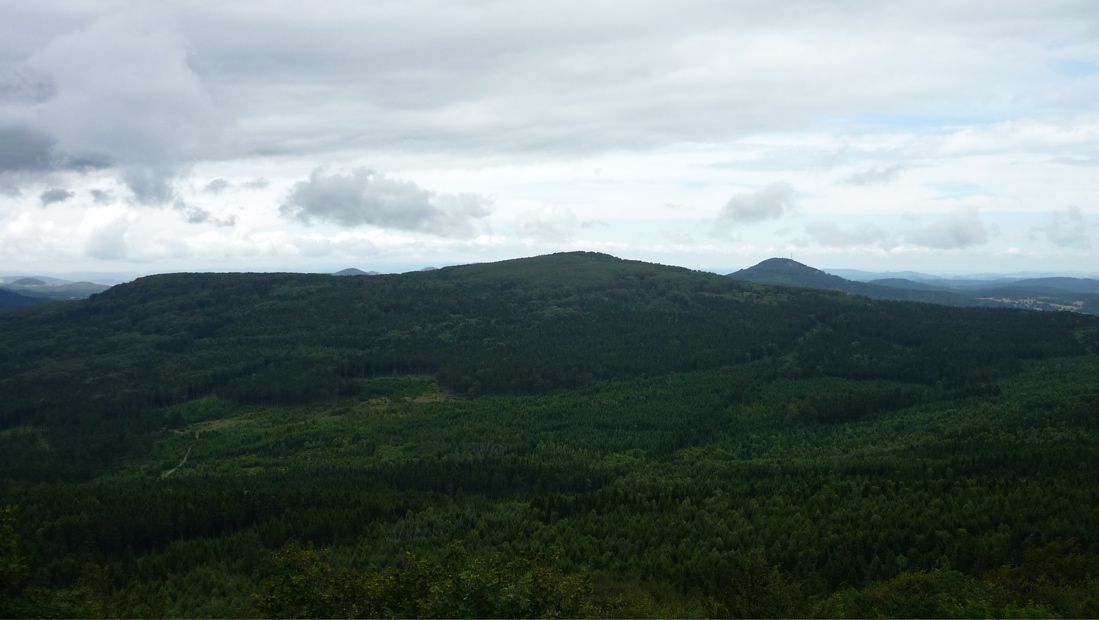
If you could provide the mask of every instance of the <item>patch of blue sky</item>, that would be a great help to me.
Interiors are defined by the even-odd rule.
[[[846,117],[838,117],[824,121],[823,128],[834,133],[865,134],[949,135],[963,129],[977,128],[1027,117],[1033,113],[1030,102],[1021,99],[994,103],[986,102],[977,106],[935,106],[920,112],[863,112]]]
[[[1083,78],[1092,76],[1099,73],[1099,63],[1086,61],[1072,60],[1062,60],[1054,63],[1054,68],[1057,73],[1063,76],[1073,78]]]
[[[943,135],[952,133],[963,127],[981,126],[1014,118],[1015,114],[993,113],[988,110],[938,109],[929,110],[925,113],[892,113],[864,112],[851,116],[831,119],[827,124],[830,129],[847,133],[883,133],[898,134]]]

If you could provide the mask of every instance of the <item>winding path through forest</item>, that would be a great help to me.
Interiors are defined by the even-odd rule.
[[[177,466],[173,468],[162,473],[160,477],[163,479],[168,477],[178,469],[185,464],[194,445],[191,445],[188,449],[183,458]]]

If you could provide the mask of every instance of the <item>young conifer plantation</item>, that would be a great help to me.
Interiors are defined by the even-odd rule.
[[[877,300],[838,292],[758,285],[711,274],[583,252],[394,275],[340,277],[302,274],[172,274],[142,278],[80,301],[44,304],[0,312],[0,617],[1097,617],[1099,607],[1099,316]]]

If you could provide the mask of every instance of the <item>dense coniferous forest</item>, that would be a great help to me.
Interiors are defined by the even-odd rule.
[[[840,292],[760,285],[709,274],[585,252],[395,275],[175,274],[143,278],[84,299],[0,312],[0,615],[7,617],[1073,617],[1099,616],[1099,481],[1099,317],[1076,313],[957,307],[872,299]]]

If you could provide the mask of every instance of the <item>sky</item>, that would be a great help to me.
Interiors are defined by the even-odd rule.
[[[1093,0],[811,0],[402,0],[232,1],[0,0],[0,273],[227,271],[333,271],[347,267],[387,272],[580,250],[726,273],[774,256],[785,256],[816,267],[887,271],[1099,274],[1099,4]]]

